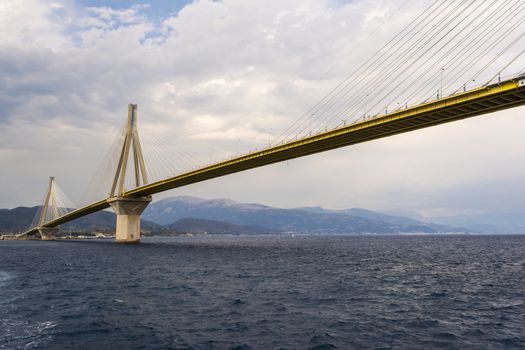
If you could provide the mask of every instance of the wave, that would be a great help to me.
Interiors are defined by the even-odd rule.
[[[14,278],[14,274],[10,272],[6,271],[1,271],[0,269],[0,287],[5,286],[9,280],[13,279]]]
[[[52,335],[49,331],[57,326],[57,323],[51,321],[33,322],[9,319],[0,319],[0,337],[4,343],[8,345],[8,348],[17,349],[31,349],[38,348],[48,343],[52,339]],[[4,349],[1,345],[0,349]]]

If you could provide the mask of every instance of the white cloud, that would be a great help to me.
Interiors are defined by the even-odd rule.
[[[139,103],[139,122],[146,150],[148,140],[159,147],[159,140],[166,140],[183,150],[191,146],[207,162],[217,147],[219,157],[261,146],[282,131],[363,60],[374,52],[430,2],[421,0],[405,5],[401,13],[391,16],[406,1],[354,1],[347,3],[312,0],[267,1],[263,4],[239,0],[193,2],[177,14],[158,23],[147,18],[140,6],[124,9],[76,7],[67,1],[7,0],[0,4],[0,135],[0,161],[3,165],[0,207],[37,204],[49,175],[54,174],[72,198],[81,193],[125,118],[128,102]],[[508,203],[491,203],[493,194],[486,193],[486,204],[458,200],[458,195],[471,196],[489,183],[496,187],[514,181],[525,173],[520,142],[523,138],[522,108],[511,111],[369,143],[243,173],[178,190],[167,195],[182,193],[288,206],[320,204],[329,207],[407,208],[433,213],[448,211],[492,209],[502,205],[509,209],[518,204],[521,192],[509,196]]]
[[[58,10],[62,9],[61,5],[56,2],[47,2],[36,0],[26,0],[22,1],[12,0],[4,0],[0,5],[0,42],[2,45],[15,45],[19,47],[39,47],[56,48],[67,44],[68,39],[60,34],[61,24],[53,21],[53,14]]]

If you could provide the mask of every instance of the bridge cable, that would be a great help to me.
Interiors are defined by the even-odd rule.
[[[411,75],[407,74],[399,68],[412,61],[414,63],[419,62],[419,65],[412,69],[416,72],[425,67],[430,58],[435,54],[431,54],[433,49],[437,48],[436,52],[437,53],[441,51],[441,49],[445,47],[455,39],[454,35],[440,47],[442,48],[438,48],[437,45],[462,24],[467,25],[472,22],[464,24],[468,16],[460,21],[451,28],[448,27],[456,19],[466,11],[474,3],[472,3],[466,7],[459,13],[454,16],[450,21],[443,23],[442,28],[449,28],[448,31],[443,34],[433,43],[429,40],[428,40],[420,46],[425,49],[422,53],[418,53],[419,56],[414,56],[417,58],[408,57],[397,66],[395,67],[394,71],[385,78],[394,82],[401,78],[401,81],[387,92],[381,91],[382,98],[373,105],[364,111],[364,116],[367,116],[369,111],[373,109],[378,105],[381,105],[384,100],[391,94],[397,90],[410,79],[414,79]],[[355,103],[345,109],[343,113],[352,113],[355,109]],[[377,85],[370,89],[378,89],[380,85]],[[429,58],[425,60],[424,58],[428,53]],[[475,14],[474,10],[471,14]],[[431,44],[428,48],[427,44]],[[340,109],[337,113],[341,113]],[[441,33],[441,29],[440,31],[437,33]],[[402,78],[404,74],[405,78]]]
[[[371,77],[372,81],[377,81],[370,89],[374,89],[378,87],[378,85],[385,81],[392,80],[391,76],[396,74],[404,64],[413,59],[414,52],[418,51],[433,40],[432,32],[437,29],[439,33],[450,23],[460,15],[456,12],[461,9],[462,5],[467,1],[464,0],[452,10],[452,12],[448,13],[446,17],[442,18],[429,29],[422,34],[420,39],[418,39],[415,43],[411,44],[408,50],[404,51],[404,57],[395,59],[384,68]],[[365,99],[365,92],[363,92],[356,98],[354,98],[354,104],[359,103]],[[333,110],[335,105],[322,113],[321,116]],[[344,93],[342,97],[346,97],[351,91],[350,89]],[[462,12],[467,11],[464,7]],[[363,77],[362,80],[366,79],[368,77]],[[421,39],[426,37],[428,39]],[[341,102],[342,98],[338,101]]]
[[[444,55],[437,59],[434,64],[427,68],[427,70],[419,75],[418,77],[414,79],[416,81],[423,80],[422,78],[430,71],[439,64],[443,62],[446,56]],[[468,54],[468,50],[465,48],[460,50],[456,55],[452,57],[452,62],[457,57],[461,58],[466,54]],[[400,97],[405,95],[405,93],[413,87],[409,86],[405,90],[401,90],[401,92],[389,102],[392,103]],[[462,41],[458,42],[458,46],[465,42],[465,38],[470,38],[473,32],[472,30]],[[451,67],[450,59],[449,61],[443,64],[444,67]],[[424,65],[425,65],[430,61],[427,59]],[[446,80],[444,83],[446,89]],[[412,98],[411,94],[408,98]],[[442,96],[443,91],[440,92]],[[426,85],[429,86],[428,82]],[[417,90],[414,92],[417,93]],[[480,25],[482,24],[484,23],[480,23]],[[451,50],[448,51],[451,52]],[[395,89],[392,90],[395,91]],[[477,28],[479,27],[474,27]]]
[[[454,53],[452,49],[448,51],[454,55],[447,60],[441,67],[446,67],[448,80],[452,82],[457,81],[452,77],[459,78],[451,74],[457,70],[464,67],[458,63],[461,62],[469,66],[466,60],[477,52],[483,50],[483,46],[477,44],[481,42],[487,42],[491,38],[487,38],[485,32],[491,30],[500,23],[501,18],[506,18],[507,14],[514,9],[514,7],[521,2],[517,1],[510,7],[506,9],[502,7],[489,14],[490,20],[484,19],[473,28],[454,48],[460,48]],[[429,81],[423,81],[423,83],[417,86],[413,86],[413,92],[404,100],[409,101],[420,101],[430,94],[430,89],[435,90],[435,82],[431,80]],[[435,60],[437,61],[424,72],[428,73],[433,70],[441,60]],[[405,90],[394,98],[390,103],[403,96],[407,91]],[[445,80],[441,94],[444,94],[444,92],[449,86]],[[483,25],[489,23],[485,30],[481,30]],[[422,80],[423,73],[415,81]],[[497,32],[493,32],[492,37]],[[422,102],[427,102],[428,98]],[[506,2],[511,4],[511,1]],[[459,76],[462,76],[460,71]],[[464,43],[465,46],[461,47]]]
[[[398,34],[374,54],[371,58],[366,61],[321,99],[317,104],[312,107],[300,118],[273,140],[269,145],[270,146],[280,142],[285,135],[289,135],[290,131],[297,127],[297,124],[301,125],[300,121],[307,117],[318,108],[324,106],[331,101],[332,97],[342,86],[346,86],[352,82],[349,80],[363,69],[369,69],[388,52],[385,49],[391,45],[395,45],[405,38],[412,31],[410,30],[404,34],[403,33],[420,20],[423,21],[431,15],[436,10],[430,10],[437,4],[442,5],[439,0],[436,0],[413,21],[409,24]]]

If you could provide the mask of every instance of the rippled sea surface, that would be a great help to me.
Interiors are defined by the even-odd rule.
[[[108,241],[70,242],[0,241],[0,349],[352,349],[428,349],[437,348],[492,349],[525,348],[525,236],[351,237],[347,236],[253,237],[216,236],[218,237],[150,238],[137,245],[118,245]]]

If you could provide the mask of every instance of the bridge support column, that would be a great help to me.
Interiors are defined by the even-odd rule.
[[[118,243],[136,243],[140,241],[140,216],[147,206],[152,201],[151,197],[141,197],[137,198],[129,197],[116,197],[108,200],[116,215],[116,237],[115,241]]]
[[[41,240],[54,240],[57,232],[58,232],[58,227],[39,227],[38,230],[41,236]]]

